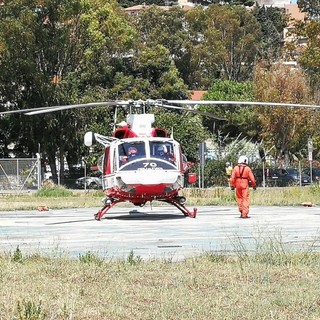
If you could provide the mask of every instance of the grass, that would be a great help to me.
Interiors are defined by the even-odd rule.
[[[302,253],[274,252],[269,248],[254,255],[244,254],[233,256],[218,255],[208,253],[201,257],[189,259],[185,261],[173,263],[167,260],[158,260],[144,262],[133,254],[125,261],[109,261],[95,256],[90,253],[73,260],[66,259],[62,256],[53,259],[35,255],[23,257],[19,252],[0,256],[1,283],[0,290],[0,319],[7,319],[180,319],[244,319],[248,320],[265,319],[320,319],[319,283],[320,279],[320,255],[313,253],[306,254]]]
[[[79,208],[98,207],[102,206],[101,200],[104,196],[102,191],[95,191],[91,190],[86,192],[82,191],[73,191],[60,187],[55,187],[51,188],[46,188],[42,189],[36,193],[32,193],[19,195],[0,195],[0,211],[21,210],[35,210],[40,206],[46,206],[51,209],[72,208]],[[314,204],[319,204],[320,200],[319,196],[320,190],[319,184],[308,187],[272,188],[260,188],[255,191],[250,191],[251,205],[284,205],[288,206],[295,205],[299,205],[304,202],[310,202]],[[231,188],[217,187],[218,188],[206,189],[190,188],[183,191],[184,195],[187,199],[187,206],[196,206],[204,205],[208,206],[223,205],[235,205],[235,200],[234,191],[229,190]],[[162,205],[161,203],[157,202],[157,205]]]
[[[272,206],[283,205],[288,206],[299,205],[304,202],[311,202],[314,204],[319,204],[320,200],[319,196],[320,192],[320,187],[318,184],[307,187],[269,188],[258,188],[256,191],[250,190],[250,201],[251,205],[261,205]],[[205,189],[187,189],[184,193],[190,204],[197,205],[230,205],[235,204],[235,200],[234,191],[232,191],[228,188],[218,187],[219,188]]]
[[[88,320],[117,319],[180,319],[255,320],[259,319],[296,320],[311,320],[320,319],[320,299],[319,294],[320,272],[320,254],[307,247],[301,252],[292,251],[276,237],[265,240],[257,239],[255,253],[246,251],[245,246],[241,245],[241,239],[235,244],[234,255],[206,251],[202,256],[181,261],[161,260],[144,261],[132,251],[125,260],[114,261],[88,252],[72,260],[62,253],[55,253],[50,256],[35,254],[26,255],[17,247],[15,251],[0,254],[0,319],[39,320],[83,319]],[[62,189],[21,196],[0,196],[0,210],[14,209],[33,209],[43,204],[53,208],[100,206],[101,192],[67,192]],[[319,186],[312,186],[305,188],[266,188],[251,192],[251,205],[296,205],[302,202],[319,203]],[[191,205],[235,205],[234,192],[227,188],[216,188],[207,190],[189,189],[184,192]]]
[[[101,200],[104,196],[102,191],[93,191],[81,192],[71,191],[63,188],[59,189],[54,188],[54,189],[50,191],[44,190],[46,191],[41,190],[37,193],[32,193],[17,195],[12,194],[0,195],[0,211],[25,210],[36,210],[40,206],[46,206],[51,209],[74,208],[79,208],[98,207],[102,206]]]

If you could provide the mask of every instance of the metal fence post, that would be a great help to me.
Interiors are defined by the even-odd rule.
[[[37,155],[37,171],[38,169],[37,176],[37,189],[40,190],[41,186],[41,164],[40,155],[39,153],[35,154]]]

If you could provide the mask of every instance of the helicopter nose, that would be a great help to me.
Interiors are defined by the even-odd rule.
[[[139,170],[135,171],[126,171],[128,172],[122,171],[116,178],[120,177],[123,183],[127,185],[145,185],[168,184],[175,184],[180,177],[180,172],[176,170],[150,170],[142,171],[144,170]]]

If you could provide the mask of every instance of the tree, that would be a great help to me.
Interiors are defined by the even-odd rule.
[[[261,129],[260,122],[255,114],[252,112],[253,108],[248,106],[208,106],[203,109],[226,119],[226,121],[220,121],[209,119],[205,119],[204,122],[205,126],[210,127],[217,136],[228,137],[223,139],[224,143],[229,143],[230,139],[234,139],[240,135],[249,139],[257,140],[259,131]],[[237,82],[228,80],[224,81],[219,80],[215,82],[209,90],[207,94],[204,95],[204,100],[231,101],[253,101],[253,86],[252,82]]]
[[[319,115],[310,110],[303,108],[273,107],[262,107],[256,110],[262,125],[260,135],[268,149],[275,148],[274,158],[289,160],[290,155],[302,156],[306,156],[306,142],[309,137],[315,135],[316,131],[316,125],[319,120]],[[313,103],[310,100],[310,88],[306,76],[300,68],[292,69],[280,63],[272,65],[269,70],[260,66],[256,69],[254,85],[254,96],[257,101],[268,101],[288,103]]]
[[[265,60],[273,61],[279,59],[283,43],[283,39],[282,36],[284,28],[288,25],[289,18],[280,8],[274,7],[267,7],[263,6],[261,7],[257,5],[254,9],[252,13],[257,19],[261,26],[262,38],[261,51],[260,56]]]
[[[106,100],[106,88],[112,87],[113,77],[124,56],[134,44],[135,34],[128,24],[126,15],[115,2],[91,1],[84,3],[80,1],[48,0],[39,5],[37,1],[8,2],[0,8],[0,40],[2,51],[0,64],[1,72],[0,78],[1,98],[5,107],[12,105],[16,108],[22,109],[32,106],[41,106],[63,104],[85,101],[94,97],[100,99]],[[56,177],[55,164],[55,158],[58,153],[62,164],[65,156],[76,161],[75,156],[80,153],[84,130],[88,129],[89,117],[93,114],[85,111],[69,111],[62,113],[34,117],[16,116],[11,117],[10,137],[16,144],[17,150],[30,155],[37,153],[39,143],[43,152],[49,157],[54,177]]]
[[[185,44],[184,54],[181,58],[180,63],[178,67],[189,88],[197,90],[202,89],[206,89],[212,84],[212,79],[219,78],[220,72],[218,65],[214,63],[208,63],[207,60],[210,53],[204,42],[204,33],[207,28],[207,17],[206,10],[199,6],[186,12],[185,17],[185,27],[188,32],[188,39]],[[211,60],[215,60],[213,56]]]
[[[170,134],[172,133],[174,138],[181,143],[183,153],[186,155],[189,160],[196,161],[198,158],[199,143],[206,141],[207,139],[211,137],[210,133],[207,129],[203,127],[201,120],[201,116],[189,113],[172,111],[173,112],[165,112],[159,110],[155,111],[156,121],[156,126],[162,128],[166,129]]]
[[[4,109],[10,108],[23,109],[31,106],[62,105],[81,102],[104,101],[108,99],[136,99],[159,98],[163,95],[169,98],[187,97],[187,89],[173,63],[168,49],[159,44],[150,47],[139,40],[131,19],[115,2],[107,2],[100,0],[83,1],[47,0],[38,5],[38,1],[7,2],[0,9],[1,20],[0,41],[0,61],[1,73],[0,77],[1,99]],[[77,163],[83,154],[83,133],[93,129],[99,129],[99,133],[108,135],[112,134],[112,108],[105,108],[101,110],[72,110],[31,117],[15,115],[2,122],[5,129],[2,140],[4,147],[13,141],[16,145],[15,152],[30,156],[38,152],[40,144],[42,152],[50,161],[54,178],[56,178],[55,158],[58,154],[62,164],[67,157],[69,164]]]
[[[313,94],[317,103],[320,101],[320,93],[319,89],[320,79],[320,58],[319,47],[320,25],[320,21],[312,21],[308,23],[304,23],[298,22],[295,24],[295,28],[293,32],[296,40],[294,44],[293,51],[298,57],[298,62],[307,74],[310,80],[310,85],[312,86]],[[299,39],[306,39],[306,45],[301,46],[299,43]]]
[[[320,15],[320,10],[319,1],[317,0],[298,0],[297,3],[298,7],[302,13],[303,12],[304,12],[308,14],[309,19],[319,19]]]
[[[204,39],[203,44],[207,50],[207,55],[205,63],[209,69],[216,68],[220,71],[222,79],[238,81],[250,78],[253,68],[255,62],[257,57],[260,44],[258,39],[261,39],[260,27],[256,19],[244,8],[240,6],[216,5],[210,5],[206,11],[207,25],[204,31]]]
[[[23,109],[33,107],[51,105],[56,103],[57,88],[55,84],[60,77],[61,62],[69,61],[71,49],[67,42],[70,33],[75,31],[69,22],[74,17],[79,16],[81,9],[77,1],[52,1],[48,0],[40,5],[38,1],[7,1],[0,9],[0,41],[2,49],[0,64],[0,95],[4,108],[14,108]],[[41,145],[41,151],[55,154],[64,136],[63,124],[59,123],[56,117],[28,117],[20,115],[10,116],[10,140],[15,143],[15,151],[17,155],[22,154],[29,156],[35,155]]]
[[[133,20],[143,42],[150,50],[160,45],[169,50],[170,57],[175,63],[184,81],[190,89],[207,89],[212,83],[213,79],[217,78],[235,80],[247,79],[251,77],[254,64],[258,56],[261,36],[259,24],[252,14],[241,6],[227,5],[211,5],[207,10],[201,7],[196,7],[186,12],[179,8],[174,7],[167,11],[159,7],[154,6],[143,9]]]
[[[153,6],[140,11],[133,23],[136,24],[135,25],[145,46],[146,46],[150,49],[155,48],[160,45],[167,49],[171,61],[172,58],[181,76],[186,84],[189,85],[188,78],[188,73],[190,70],[188,62],[189,56],[189,52],[188,47],[191,47],[188,34],[188,29],[185,22],[185,13],[180,7],[173,7],[169,10],[165,10],[162,8]]]

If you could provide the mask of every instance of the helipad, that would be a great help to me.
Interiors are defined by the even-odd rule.
[[[199,207],[196,219],[185,217],[177,210],[170,206],[150,207],[141,208],[129,207],[124,208],[118,207],[113,208],[101,221],[94,220],[93,215],[99,209],[73,209],[51,210],[42,212],[30,211],[0,212],[0,243],[2,251],[15,251],[17,247],[25,254],[38,253],[49,255],[65,254],[71,257],[77,257],[88,252],[111,259],[124,259],[133,254],[144,259],[152,259],[156,258],[178,260],[208,252],[223,253],[236,253],[240,251],[248,251],[263,250],[263,245],[269,241],[274,244],[278,244],[289,250],[320,250],[319,234],[320,218],[320,207],[276,207],[256,206],[251,208],[250,219],[239,219],[236,206],[211,206]]]

